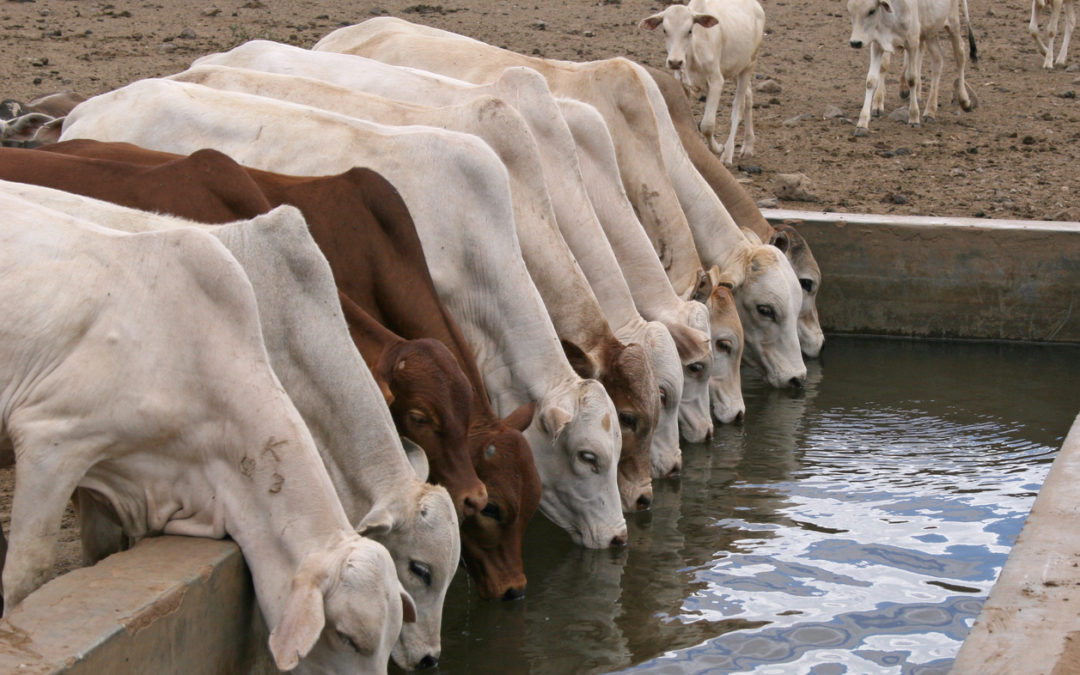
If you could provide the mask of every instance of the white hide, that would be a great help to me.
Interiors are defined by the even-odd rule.
[[[120,231],[141,232],[195,226],[218,238],[240,263],[254,290],[262,331],[272,368],[309,428],[350,522],[373,539],[387,545],[396,564],[399,576],[416,605],[417,620],[404,626],[393,657],[402,667],[413,668],[426,657],[439,659],[441,619],[445,595],[460,560],[460,536],[454,508],[444,488],[427,484],[411,467],[380,391],[349,335],[329,265],[310,234],[302,215],[293,207],[282,207],[256,219],[223,225],[199,225],[183,219],[155,214],[40,186],[0,181],[1,190]],[[96,551],[90,558],[96,560],[113,550]],[[427,572],[418,576],[416,565]]]
[[[220,149],[247,166],[296,175],[320,175],[343,171],[358,165],[369,166],[395,185],[408,205],[422,243],[427,255],[436,289],[472,346],[497,412],[503,415],[530,401],[538,401],[537,416],[526,432],[544,487],[540,508],[579,543],[597,548],[625,542],[626,528],[621,512],[615,475],[620,437],[611,400],[597,381],[581,379],[571,370],[540,298],[524,266],[514,229],[506,170],[486,144],[472,136],[426,127],[388,127],[304,106],[168,80],[143,80],[87,101],[70,113],[62,137],[132,142],[159,150],[186,153],[205,146]]]
[[[251,571],[260,608],[271,632],[270,647],[279,669],[309,671],[322,662],[340,671],[385,672],[390,648],[411,603],[395,576],[387,550],[353,531],[305,424],[272,371],[262,338],[253,290],[239,264],[215,238],[193,229],[135,234],[115,232],[9,194],[2,194],[1,296],[9,324],[0,343],[0,403],[5,411],[0,443],[17,458],[10,541],[3,574],[6,613],[50,576],[62,513],[73,490],[84,489],[113,513],[126,536],[134,540],[158,533],[235,539]],[[342,649],[342,635],[359,649]]]
[[[757,0],[691,0],[687,5],[675,4],[667,6],[663,11],[641,21],[640,26],[651,31],[662,24],[667,52],[666,65],[691,94],[706,92],[706,101],[700,128],[714,152],[718,153],[725,164],[733,163],[736,132],[740,121],[745,124],[744,137],[740,157],[752,156],[755,137],[752,118],[753,95],[752,84],[759,49],[764,36],[765,14]],[[722,147],[714,137],[719,98],[726,78],[736,81],[729,136]]]

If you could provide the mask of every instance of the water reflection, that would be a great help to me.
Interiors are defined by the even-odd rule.
[[[746,423],[719,428],[711,444],[685,447],[682,479],[656,483],[652,511],[629,518],[630,545],[622,551],[591,551],[574,547],[563,533],[539,517],[526,536],[527,598],[511,603],[481,603],[468,588],[468,575],[458,574],[447,599],[440,673],[593,673],[630,669],[642,672],[945,672],[1002,564],[1066,431],[1080,408],[1080,394],[1065,378],[1080,365],[1079,349],[833,339],[823,361],[811,362],[806,387],[800,392],[775,391],[749,376],[745,381]]]

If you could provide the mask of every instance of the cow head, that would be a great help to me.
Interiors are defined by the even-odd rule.
[[[852,25],[852,32],[848,42],[852,48],[859,48],[872,42],[878,43],[885,52],[893,52],[895,39],[901,37],[896,30],[898,23],[898,18],[894,8],[894,0],[848,0],[847,6]]]
[[[776,232],[768,242],[785,253],[798,279],[802,292],[802,302],[798,320],[798,333],[799,343],[804,356],[815,359],[820,353],[824,340],[824,336],[820,324],[816,307],[816,299],[821,283],[821,271],[806,241],[795,228],[787,224],[776,225]]]
[[[678,408],[680,436],[686,441],[694,443],[702,442],[712,434],[712,424],[709,414],[709,397],[708,380],[713,367],[714,357],[710,345],[709,311],[702,301],[688,301],[683,303],[678,321],[667,325],[676,344],[683,366],[684,381]]]
[[[740,365],[744,349],[744,335],[741,321],[731,289],[719,283],[713,290],[708,300],[709,318],[714,360],[709,379],[710,405],[713,418],[723,424],[741,420],[745,412],[745,406],[742,395]]]
[[[484,599],[514,600],[525,595],[526,583],[522,554],[522,545],[525,529],[539,506],[542,488],[531,451],[522,433],[532,420],[537,405],[530,403],[521,406],[502,420],[494,419],[490,425],[475,424],[470,436],[470,447],[477,473],[488,489],[488,504],[477,514],[462,521],[462,551],[466,568],[476,582],[479,596]]]
[[[402,340],[384,349],[375,367],[377,381],[384,383],[389,393],[388,404],[396,426],[400,433],[422,447],[428,456],[431,481],[446,487],[453,499],[460,519],[479,512],[487,503],[487,490],[477,476],[468,453],[468,436],[472,392],[470,383],[451,352],[438,340],[424,338],[415,340]]]
[[[383,672],[403,623],[416,621],[416,610],[412,599],[399,582],[391,556],[382,545],[354,534],[335,541],[328,549],[309,553],[302,561],[292,581],[282,614],[270,634],[269,645],[277,667],[286,671],[296,669],[300,672]]]
[[[647,353],[655,374],[658,390],[659,415],[650,449],[651,474],[653,478],[675,477],[680,473],[682,461],[678,427],[680,394],[683,390],[685,379],[679,352],[671,333],[666,326],[657,322],[647,322],[641,338],[640,343]]]
[[[600,383],[592,379],[583,379],[575,377],[550,388],[539,403],[536,418],[526,431],[543,488],[540,508],[551,521],[569,533],[574,543],[590,548],[603,548],[625,544],[627,540],[626,523],[621,511],[617,480],[617,467],[621,444],[621,432],[614,406]]]
[[[391,653],[393,659],[401,668],[410,669],[436,665],[441,652],[440,634],[443,603],[447,590],[458,565],[461,551],[459,525],[453,503],[444,487],[422,482],[417,478],[396,485],[391,494],[383,495],[356,527],[359,533],[384,545],[393,557],[397,577],[415,604],[416,622],[404,624]]]
[[[570,364],[582,378],[594,377],[600,380],[615,406],[622,439],[620,457],[618,464],[618,482],[623,510],[627,512],[646,510],[651,506],[652,498],[651,470],[649,456],[652,437],[659,414],[659,400],[655,374],[643,348],[635,343],[625,345],[613,339],[602,349],[602,362],[596,363],[576,345],[564,340],[562,344]]]
[[[761,373],[771,386],[778,388],[802,386],[806,373],[797,335],[797,321],[802,302],[801,288],[789,261],[775,246],[751,244],[741,250],[727,269],[716,272],[721,283],[730,284],[743,328],[745,344],[743,360]]]
[[[648,30],[654,30],[662,24],[667,52],[666,64],[669,69],[678,73],[686,61],[686,56],[691,47],[694,26],[706,29],[716,25],[719,21],[714,15],[694,12],[684,5],[674,4],[668,6],[664,11],[646,18],[639,23],[639,27]]]

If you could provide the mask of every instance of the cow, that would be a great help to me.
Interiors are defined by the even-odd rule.
[[[1076,6],[1074,0],[1032,0],[1031,16],[1028,29],[1038,46],[1039,52],[1044,58],[1042,67],[1047,70],[1053,70],[1055,66],[1064,67],[1067,61],[1069,43],[1076,23]],[[1056,60],[1054,56],[1054,41],[1057,34],[1058,24],[1063,7],[1065,12],[1065,26],[1060,48]],[[1050,13],[1045,27],[1045,42],[1041,35],[1038,23],[1040,13]]]
[[[316,103],[319,108],[384,124],[424,124],[477,135],[491,146],[508,170],[518,238],[525,261],[570,360],[579,375],[601,381],[614,401],[623,433],[618,472],[621,500],[624,511],[647,510],[652,500],[649,453],[660,407],[654,371],[641,344],[621,342],[613,333],[588,282],[560,234],[547,189],[539,150],[520,113],[500,99],[483,96],[456,106],[432,108],[396,101],[316,80],[276,74],[202,65],[169,78],[300,103]],[[533,76],[543,86],[542,77]]]
[[[700,128],[713,152],[719,154],[724,164],[733,163],[736,133],[741,120],[745,125],[740,157],[752,156],[755,138],[752,115],[753,99],[752,81],[764,32],[765,14],[758,0],[691,0],[687,5],[675,4],[640,21],[640,28],[651,30],[663,26],[667,53],[665,63],[687,90],[696,95],[705,90],[705,106]],[[724,145],[720,146],[714,136],[719,99],[726,78],[735,80],[735,93],[732,108],[730,133]]]
[[[33,147],[54,142],[58,139],[62,124],[62,119],[70,109],[85,99],[71,91],[63,90],[58,92],[37,97],[26,103],[12,99],[0,100],[0,145],[7,147]]]
[[[166,151],[187,152],[210,145],[253,167],[305,176],[367,164],[391,181],[409,205],[437,290],[473,349],[496,410],[505,414],[527,403],[537,402],[535,421],[525,430],[543,485],[540,509],[578,544],[596,548],[625,544],[627,535],[615,477],[621,438],[615,407],[599,382],[579,377],[570,366],[521,257],[514,227],[506,169],[488,146],[473,136],[425,127],[387,127],[313,108],[176,81],[151,79],[139,81],[80,103],[67,117],[61,139],[87,138],[131,142]]]
[[[689,102],[680,83],[667,72],[648,66],[644,66],[660,90],[680,140],[694,166],[720,199],[726,209],[740,228],[753,230],[761,240],[777,247],[785,253],[797,277],[802,290],[802,304],[797,323],[799,344],[804,356],[814,358],[819,355],[824,342],[824,335],[819,322],[816,301],[821,283],[821,272],[808,244],[795,227],[785,224],[774,228],[763,216],[752,198],[708,148],[695,128]]]
[[[789,262],[776,247],[749,242],[685,155],[655,84],[641,66],[622,58],[586,63],[547,60],[514,53],[466,37],[390,17],[378,17],[333,31],[312,46],[314,50],[333,51],[370,57],[389,63],[419,67],[473,82],[490,82],[510,66],[531,66],[544,76],[554,94],[592,103],[605,119],[615,143],[622,181],[677,292],[689,298],[701,282],[701,269],[685,263],[676,269],[672,264],[672,251],[690,260],[690,243],[696,244],[701,263],[718,269],[718,278],[733,287],[745,336],[744,361],[759,371],[773,388],[801,387],[807,373],[799,349],[796,324],[802,294]]]
[[[329,267],[311,237],[302,216],[293,207],[280,207],[287,215],[254,227],[245,221],[209,229],[240,262],[255,291],[263,333],[275,373],[307,423],[350,521],[363,533],[387,546],[395,561],[399,576],[418,607],[417,621],[404,629],[393,651],[394,660],[405,668],[438,661],[442,604],[461,553],[455,509],[444,488],[424,483],[427,467],[422,451],[413,452],[414,465],[406,458],[381,395],[347,332]],[[3,183],[5,191],[71,214],[83,214],[116,230],[139,231],[193,226],[193,222],[127,208],[78,195],[27,184]],[[113,542],[91,548],[89,558],[94,561],[118,548]]]
[[[570,99],[560,99],[560,108],[573,134],[589,194],[611,248],[630,286],[634,302],[643,315],[666,324],[670,332],[686,344],[680,353],[691,353],[691,348],[697,347],[697,359],[686,364],[683,397],[679,404],[679,427],[681,436],[689,442],[703,442],[712,432],[710,406],[714,417],[722,423],[733,422],[744,414],[739,363],[742,351],[742,329],[737,314],[722,312],[723,308],[693,300],[684,300],[675,294],[620,182],[613,142],[604,121],[593,106]],[[711,334],[717,338],[711,350],[709,344]]]
[[[490,497],[479,513],[461,519],[463,557],[482,597],[513,599],[524,593],[526,583],[521,553],[523,531],[537,508],[541,484],[521,431],[533,415],[529,406],[503,422],[494,415],[470,352],[435,294],[408,212],[398,193],[379,174],[359,168],[331,177],[290,177],[242,167],[215,149],[203,149],[185,157],[124,144],[74,139],[32,152],[16,150],[0,151],[0,177],[55,187],[136,207],[218,224],[252,216],[288,202],[302,210],[312,235],[329,260],[354,340],[357,326],[348,308],[361,300],[373,313],[386,308],[377,318],[409,333],[415,343],[433,336],[451,349],[474,390],[466,398],[472,406],[468,432],[469,456]],[[420,407],[442,410],[452,402],[442,398],[419,402]],[[402,373],[391,367],[389,389],[395,389],[393,379]],[[432,376],[422,388],[440,387]],[[395,228],[392,236],[376,236],[380,231]],[[411,366],[407,369],[415,376],[425,369]]]
[[[878,90],[882,76],[884,55],[900,47],[905,51],[904,89],[908,90],[908,124],[919,127],[923,118],[931,122],[937,114],[940,81],[944,62],[939,37],[942,28],[948,33],[958,73],[954,86],[954,93],[963,111],[972,111],[976,104],[965,83],[966,56],[961,44],[960,2],[963,2],[964,15],[968,28],[969,53],[973,62],[978,58],[966,0],[848,0],[847,7],[852,25],[849,46],[858,49],[868,43],[871,51],[864,101],[855,130],[855,136],[866,136],[871,113],[881,114],[875,106],[875,98],[884,98]],[[921,66],[924,49],[929,53],[931,60],[931,87],[922,112],[919,107],[921,92]]]
[[[70,494],[78,487],[109,508],[125,535],[135,539],[160,533],[235,539],[252,573],[257,599],[270,632],[269,648],[280,669],[383,672],[403,619],[413,618],[413,604],[398,582],[387,549],[353,530],[305,423],[273,372],[260,329],[256,300],[242,268],[217,239],[193,229],[133,234],[112,231],[9,194],[0,194],[4,313],[11,321],[0,343],[5,412],[0,429],[0,448],[16,474],[9,547],[3,572],[5,615],[50,576],[61,517]]]

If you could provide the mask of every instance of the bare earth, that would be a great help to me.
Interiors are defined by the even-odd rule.
[[[778,202],[780,208],[926,215],[1080,221],[1080,204],[1077,200],[1077,141],[1080,137],[1080,74],[1075,66],[1047,73],[1026,28],[1030,3],[968,0],[981,60],[969,70],[968,81],[980,104],[974,112],[964,113],[949,103],[955,69],[947,57],[938,119],[918,129],[883,117],[871,121],[869,137],[852,136],[862,102],[869,53],[848,47],[850,25],[844,0],[764,0],[767,33],[759,57],[756,86],[773,79],[779,88],[755,94],[756,156],[739,160],[735,172],[757,200],[772,198],[771,185],[775,174],[801,172],[809,177],[817,202]],[[3,0],[0,4],[0,98],[26,99],[67,88],[89,97],[140,79],[183,71],[196,58],[258,37],[308,47],[337,27],[386,13],[468,35],[518,52],[557,59],[591,60],[622,56],[662,68],[664,59],[663,36],[637,28],[639,20],[662,9],[666,3],[642,0],[519,1],[445,0],[443,5],[416,4],[413,0],[361,2],[354,0],[199,0],[195,2],[148,2],[144,0]],[[6,531],[10,500],[10,471],[0,477],[0,516]],[[717,129],[722,138],[727,134],[732,86],[723,95]],[[895,74],[888,79],[887,112],[901,107]],[[67,534],[65,565],[77,564],[77,541]],[[828,106],[838,107],[845,117],[825,119]]]

